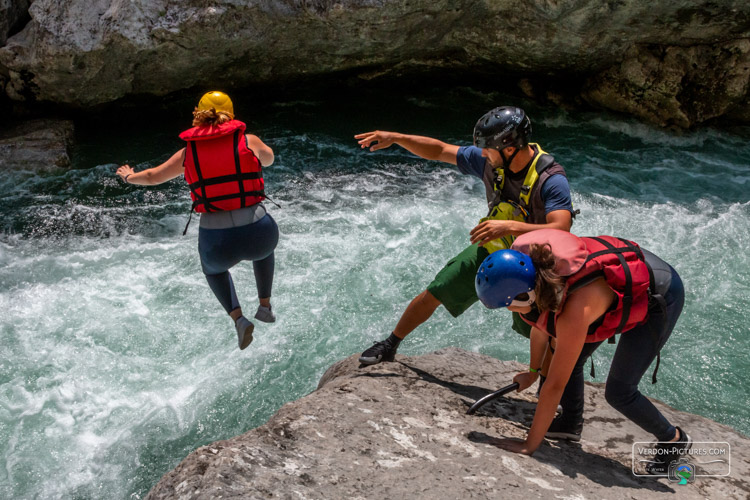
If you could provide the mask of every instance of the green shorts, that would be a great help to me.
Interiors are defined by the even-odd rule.
[[[438,299],[453,317],[458,317],[478,300],[475,289],[474,281],[478,270],[482,262],[490,254],[486,249],[475,244],[468,247],[447,263],[430,284],[427,289],[434,297]]]
[[[468,247],[447,263],[430,284],[427,289],[434,297],[438,299],[453,317],[458,317],[479,299],[476,294],[474,281],[480,265],[490,253],[484,248],[475,244]],[[513,313],[513,330],[527,338],[530,337],[531,326],[524,322],[517,313]]]

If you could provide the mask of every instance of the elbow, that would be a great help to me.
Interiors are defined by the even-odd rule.
[[[562,382],[559,378],[549,378],[544,381],[543,390],[548,390],[548,393],[555,394],[562,394],[565,388],[566,384]]]
[[[152,170],[153,169],[151,169],[144,171],[144,175],[142,179],[144,185],[156,185],[162,182]]]
[[[262,167],[266,167],[272,165],[275,159],[274,153],[272,149],[268,147],[259,148],[257,153],[257,157]]]

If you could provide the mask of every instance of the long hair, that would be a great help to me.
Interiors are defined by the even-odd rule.
[[[529,248],[529,254],[536,269],[537,275],[535,286],[536,300],[537,307],[541,312],[550,311],[556,312],[559,307],[565,280],[554,271],[556,260],[548,244],[541,245],[537,244],[532,244]]]
[[[233,119],[232,115],[223,111],[218,111],[214,108],[206,110],[200,110],[196,107],[193,112],[193,120],[192,125],[195,126],[220,125]]]

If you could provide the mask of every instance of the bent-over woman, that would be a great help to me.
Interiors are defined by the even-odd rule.
[[[543,229],[518,236],[511,249],[494,252],[484,261],[477,274],[476,288],[480,300],[489,308],[505,307],[520,314],[524,321],[532,325],[529,372],[520,373],[513,378],[522,392],[537,379],[545,349],[551,336],[556,339],[556,345],[545,383],[542,387],[532,425],[525,441],[504,439],[494,443],[507,450],[530,455],[539,447],[545,437],[579,440],[583,424],[583,368],[586,361],[602,342],[621,333],[606,382],[605,396],[608,403],[640,427],[655,436],[661,449],[646,469],[651,474],[666,475],[669,463],[685,454],[692,444],[691,439],[680,427],[675,427],[638,389],[639,382],[669,337],[683,308],[684,290],[680,277],[671,266],[631,241],[609,236],[580,237],[555,229]],[[555,418],[558,402],[562,407],[562,414]]]

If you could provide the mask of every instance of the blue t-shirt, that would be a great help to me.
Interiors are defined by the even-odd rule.
[[[540,196],[545,205],[545,214],[558,210],[567,210],[573,213],[572,202],[568,180],[564,175],[556,174],[549,177],[545,183],[541,186]],[[474,146],[464,146],[459,148],[457,155],[457,166],[460,172],[467,175],[471,175],[483,179],[484,170],[486,158],[482,156],[482,149]]]

